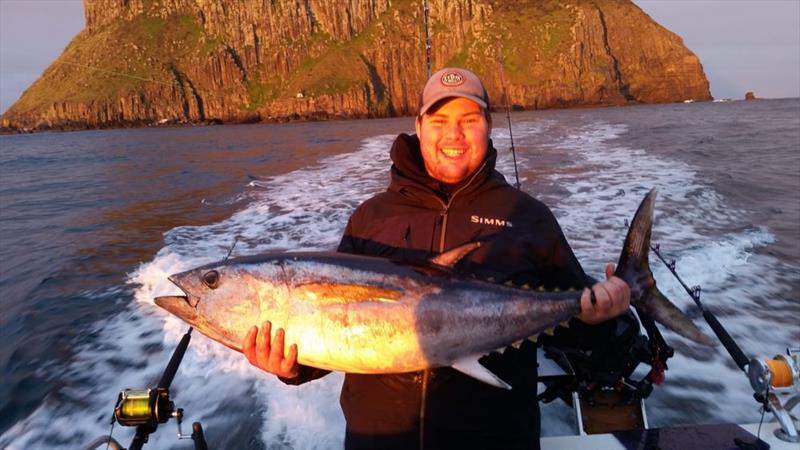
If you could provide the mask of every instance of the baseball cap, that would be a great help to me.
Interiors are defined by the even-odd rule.
[[[475,102],[484,109],[489,109],[489,101],[488,94],[479,77],[471,71],[460,68],[444,68],[433,74],[428,80],[420,97],[418,115],[421,116],[427,112],[433,105],[443,99],[453,97],[461,97],[466,98]]]

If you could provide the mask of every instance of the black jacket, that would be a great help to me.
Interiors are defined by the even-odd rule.
[[[497,153],[491,146],[484,165],[468,179],[455,186],[442,185],[428,176],[424,168],[416,136],[400,134],[392,147],[391,183],[388,189],[361,204],[350,218],[338,251],[397,259],[419,260],[479,239],[483,245],[456,265],[456,270],[494,281],[562,289],[581,288],[594,282],[582,270],[549,207],[510,186],[494,168]],[[347,423],[346,448],[419,448],[423,435],[425,448],[538,448],[539,430],[536,375],[537,369],[535,345],[527,341],[518,350],[511,348],[502,354],[494,353],[483,358],[480,362],[514,387],[511,391],[495,388],[448,368],[405,374],[377,375],[346,374],[340,401]],[[322,371],[303,367],[298,383],[323,375]]]

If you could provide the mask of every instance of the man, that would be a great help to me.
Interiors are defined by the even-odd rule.
[[[415,136],[399,135],[392,147],[392,180],[388,190],[366,201],[351,216],[338,250],[344,252],[418,261],[472,241],[481,240],[482,246],[457,264],[457,271],[499,283],[510,282],[554,289],[585,288],[581,300],[582,313],[577,318],[585,324],[600,324],[628,310],[630,293],[627,283],[613,275],[613,264],[606,267],[607,281],[596,282],[584,274],[551,211],[543,204],[508,185],[494,167],[497,154],[490,141],[491,123],[488,94],[477,76],[468,70],[447,68],[435,73],[428,81],[421,96]],[[447,367],[415,373],[380,375],[346,374],[340,401],[347,423],[345,448],[427,448],[538,448],[539,424],[536,382],[536,350],[532,342],[481,358],[481,363],[514,387],[509,391],[492,387]],[[298,349],[294,345],[284,354],[284,331],[279,329],[271,339],[270,323],[265,323],[259,332],[255,326],[244,341],[244,353],[252,364],[282,378],[287,383],[298,384],[323,376],[327,372],[296,364]]]

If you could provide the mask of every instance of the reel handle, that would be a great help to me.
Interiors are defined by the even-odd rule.
[[[194,422],[192,425],[192,439],[194,443],[195,450],[208,450],[208,446],[205,440],[204,433],[202,426],[199,422]]]

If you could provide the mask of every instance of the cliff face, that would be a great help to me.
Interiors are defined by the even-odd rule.
[[[422,1],[403,0],[242,0],[228,3],[214,0],[84,0],[87,26],[44,73],[0,119],[4,128],[79,128],[175,122],[232,122],[337,117],[379,117],[414,113],[418,94],[426,79]],[[430,0],[430,21],[433,70],[446,66],[469,67],[483,78],[491,97],[499,107],[505,79],[510,104],[521,109],[710,99],[709,86],[697,57],[684,46],[680,38],[657,24],[632,3],[624,0],[536,0],[509,2],[498,0]]]

